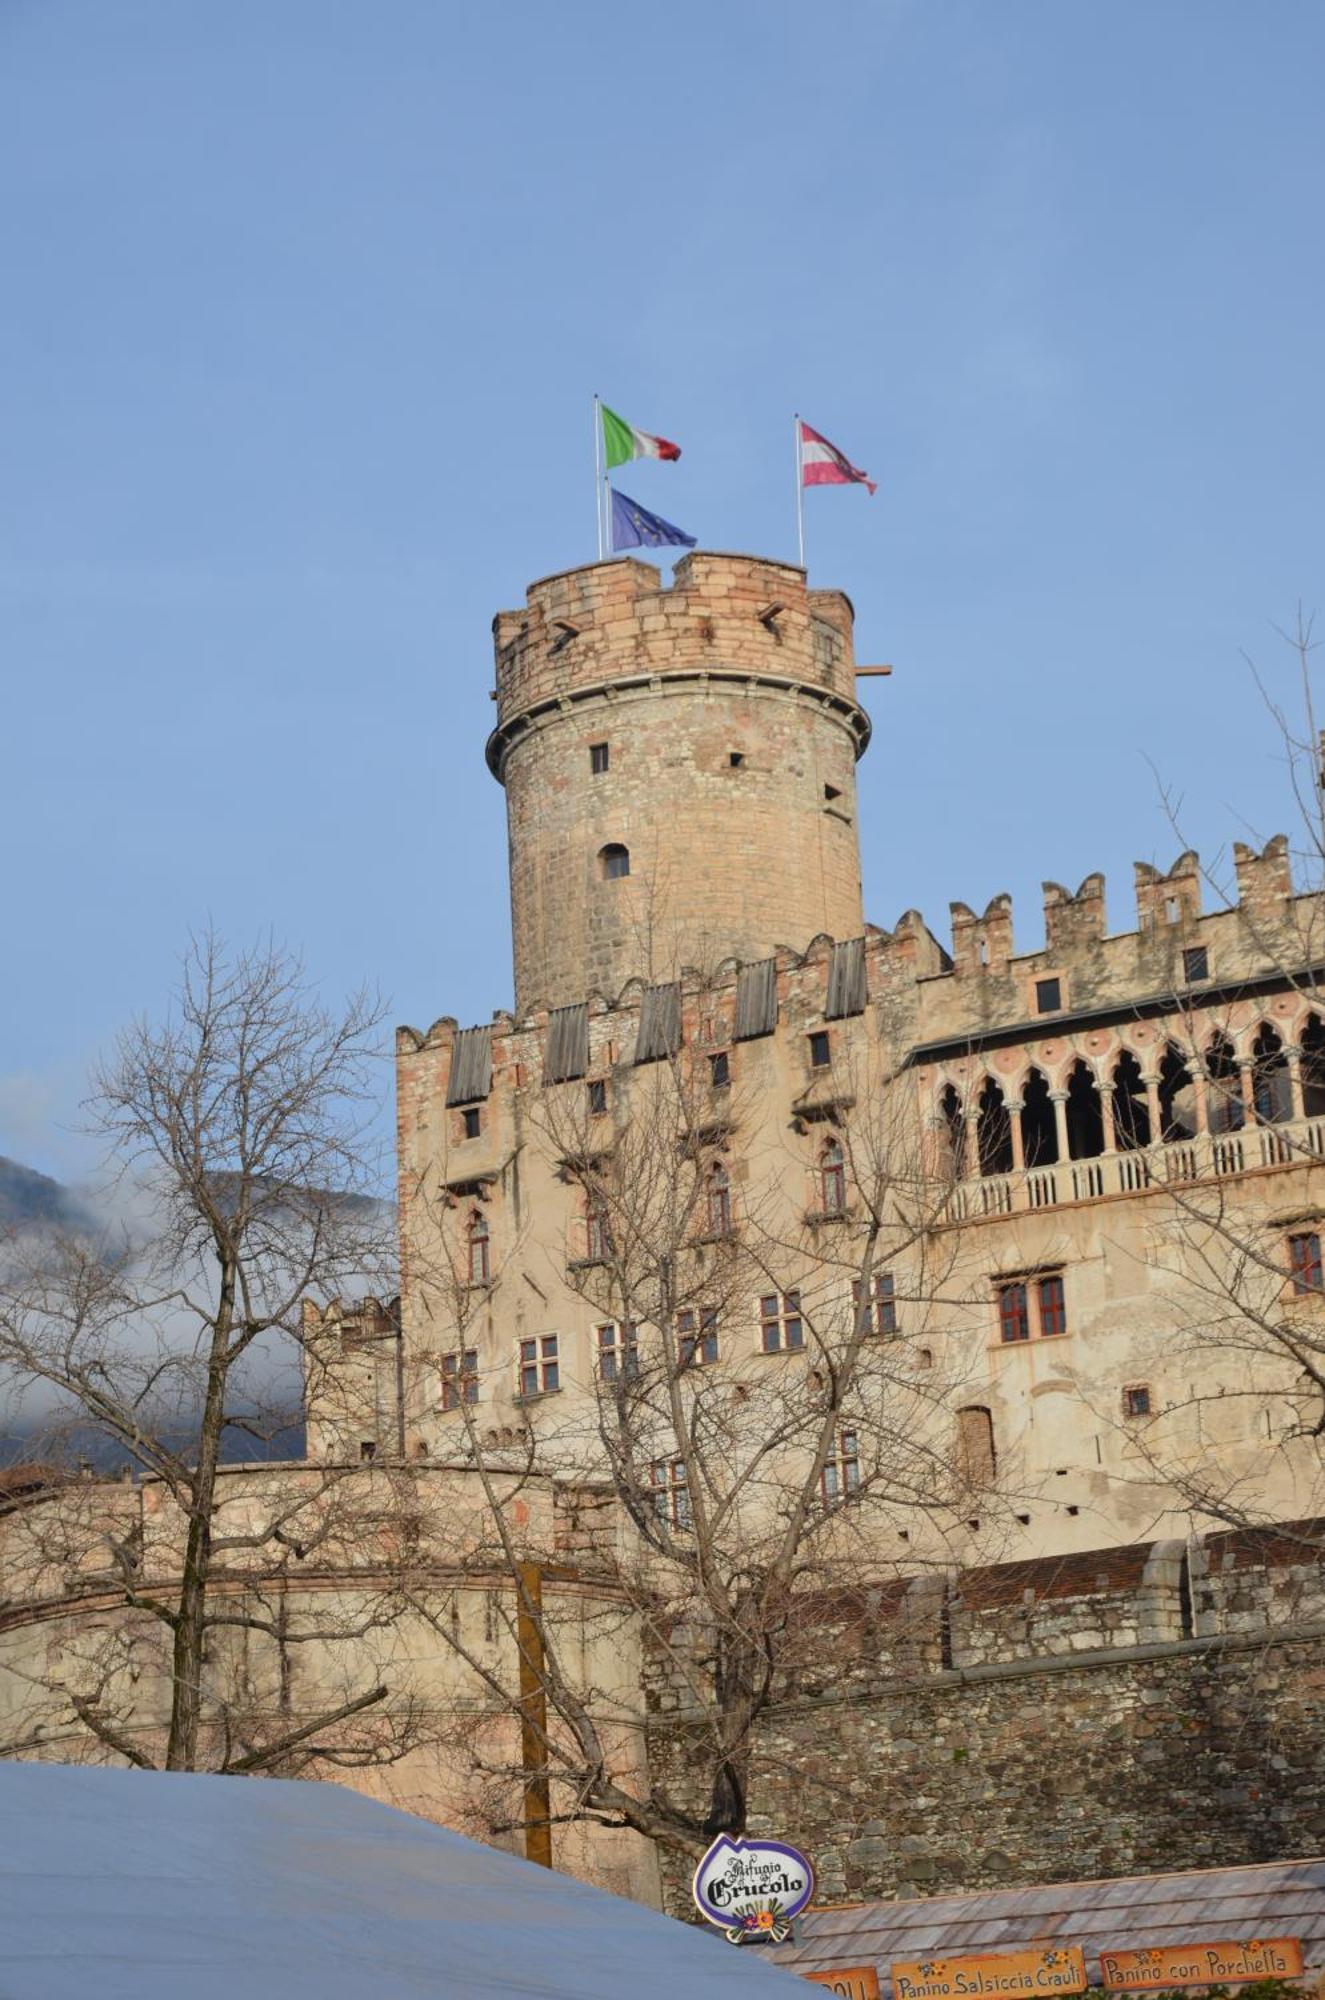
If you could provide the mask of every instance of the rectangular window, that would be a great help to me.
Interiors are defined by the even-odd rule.
[[[634,1321],[602,1323],[596,1328],[600,1379],[607,1384],[637,1378],[639,1370],[638,1328]]]
[[[560,1386],[559,1378],[558,1335],[552,1334],[521,1340],[518,1345],[518,1367],[517,1374],[518,1394],[523,1399],[556,1392]]]
[[[685,1308],[678,1312],[676,1324],[679,1366],[683,1369],[693,1365],[710,1365],[718,1360],[718,1314],[717,1307]]]
[[[882,1336],[898,1333],[898,1325],[894,1276],[890,1273],[875,1273],[870,1282],[870,1297],[865,1332]],[[860,1280],[854,1280],[852,1286],[853,1306],[858,1325],[862,1300]]]
[[[471,1140],[480,1136],[481,1128],[481,1111],[477,1108],[467,1108],[462,1112],[463,1130],[463,1136],[465,1140]]]
[[[721,1051],[710,1055],[710,1085],[716,1089],[727,1088],[730,1084],[730,1060],[728,1051]]]
[[[607,1109],[607,1085],[605,1080],[599,1079],[590,1081],[587,1086],[588,1111],[590,1116],[599,1116],[605,1114]]]
[[[825,1030],[812,1032],[808,1038],[810,1067],[815,1068],[828,1067],[831,1063],[831,1047],[829,1033]]]
[[[1206,980],[1210,977],[1208,948],[1203,946],[1184,949],[1182,953],[1184,977],[1189,984],[1198,983]]]
[[[1313,1231],[1289,1235],[1288,1240],[1293,1290],[1295,1294],[1321,1293],[1323,1285],[1320,1236]]]
[[[997,1290],[1000,1338],[1005,1343],[1023,1342],[1029,1339],[1029,1320],[1027,1288],[1023,1282],[1000,1285]]]
[[[1055,976],[1035,981],[1036,1012],[1041,1014],[1062,1010],[1061,978]]]
[[[1037,1285],[1040,1324],[1039,1331],[1042,1337],[1058,1336],[1066,1333],[1065,1297],[1062,1274],[1050,1274],[1039,1279]]]
[[[467,1349],[444,1354],[441,1358],[441,1406],[444,1413],[460,1408],[462,1402],[471,1405],[477,1403],[479,1394],[478,1359],[477,1350]]]
[[[691,1526],[691,1512],[685,1463],[680,1459],[654,1461],[650,1468],[654,1510],[658,1519],[665,1525],[684,1530]]]
[[[804,1346],[804,1331],[799,1290],[794,1290],[784,1294],[769,1294],[760,1298],[761,1351],[769,1353],[801,1351]]]
[[[845,1429],[839,1432],[832,1455],[825,1464],[821,1476],[821,1493],[826,1507],[832,1507],[857,1494],[860,1488],[860,1472],[857,1435],[853,1430]]]
[[[1151,1413],[1151,1392],[1148,1384],[1134,1384],[1124,1387],[1123,1394],[1124,1417],[1134,1420],[1148,1417]]]
[[[365,1440],[360,1442],[359,1451],[360,1461],[364,1463],[372,1462],[376,1458],[377,1446],[375,1441]]]
[[[607,772],[609,768],[609,746],[607,742],[590,744],[591,775],[600,775]]]

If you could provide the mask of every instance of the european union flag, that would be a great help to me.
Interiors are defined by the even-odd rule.
[[[612,549],[614,553],[633,547],[675,545],[694,547],[697,539],[649,511],[616,489],[611,487]]]

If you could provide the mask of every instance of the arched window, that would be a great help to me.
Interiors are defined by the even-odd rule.
[[[598,859],[601,879],[612,880],[627,877],[630,873],[630,855],[627,847],[619,843],[609,843],[599,850]]]
[[[969,1406],[957,1410],[955,1448],[956,1469],[963,1483],[972,1488],[986,1487],[993,1482],[996,1470],[996,1454],[991,1410],[983,1406]]]
[[[986,1079],[978,1101],[977,1124],[977,1150],[981,1175],[986,1177],[1011,1172],[1013,1163],[1011,1125],[1002,1090],[991,1076]]]
[[[484,1285],[490,1282],[490,1241],[487,1220],[476,1210],[470,1216],[467,1228],[468,1262],[469,1283],[476,1285]]]
[[[843,1214],[846,1209],[846,1172],[843,1151],[839,1142],[832,1140],[825,1145],[821,1154],[820,1167],[822,1194],[822,1212],[827,1215]]]
[[[707,1191],[708,1232],[712,1236],[726,1236],[730,1234],[732,1218],[730,1185],[728,1175],[722,1163],[714,1163],[708,1178]]]
[[[1307,1117],[1325,1116],[1325,1028],[1319,1016],[1313,1013],[1309,1016],[1300,1037],[1302,1054],[1301,1073],[1304,1112]]]
[[[1268,1023],[1263,1025],[1253,1045],[1253,1099],[1257,1120],[1262,1124],[1288,1122],[1292,1116],[1292,1097],[1287,1057],[1284,1053],[1281,1038]]]
[[[1158,1095],[1160,1111],[1160,1137],[1165,1143],[1193,1138],[1196,1132],[1195,1094],[1188,1063],[1175,1047],[1168,1045],[1159,1067]]]
[[[964,1171],[965,1139],[965,1122],[961,1097],[950,1082],[941,1094],[939,1102],[940,1132],[944,1152],[943,1167],[953,1178],[960,1178]]]
[[[1069,1076],[1066,1111],[1069,1157],[1075,1160],[1099,1157],[1104,1151],[1103,1117],[1099,1088],[1093,1072],[1084,1060],[1077,1060]]]
[[[1143,1148],[1151,1143],[1150,1116],[1146,1091],[1139,1062],[1131,1051],[1124,1049],[1113,1070],[1112,1108],[1116,1148],[1121,1151]]]
[[[1210,1134],[1219,1135],[1241,1130],[1245,1123],[1245,1106],[1242,1094],[1240,1070],[1231,1043],[1225,1035],[1217,1031],[1207,1049],[1205,1063],[1207,1078],[1207,1121]]]
[[[1050,1100],[1047,1079],[1038,1069],[1033,1068],[1027,1077],[1021,1120],[1024,1163],[1028,1168],[1053,1164],[1058,1161],[1058,1144],[1054,1108]]]

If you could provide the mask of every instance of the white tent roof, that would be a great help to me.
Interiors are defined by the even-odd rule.
[[[0,1765],[0,1995],[30,2000],[407,2000],[514,2000],[768,2000],[808,1989],[760,1959],[759,1948],[744,1949],[330,1784],[9,1763]]]

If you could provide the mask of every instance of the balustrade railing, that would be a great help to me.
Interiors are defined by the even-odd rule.
[[[1096,1157],[969,1179],[954,1186],[950,1211],[954,1220],[1037,1211],[1074,1202],[1229,1177],[1251,1171],[1325,1162],[1325,1117],[1275,1125],[1253,1125],[1236,1132],[1209,1134]]]

